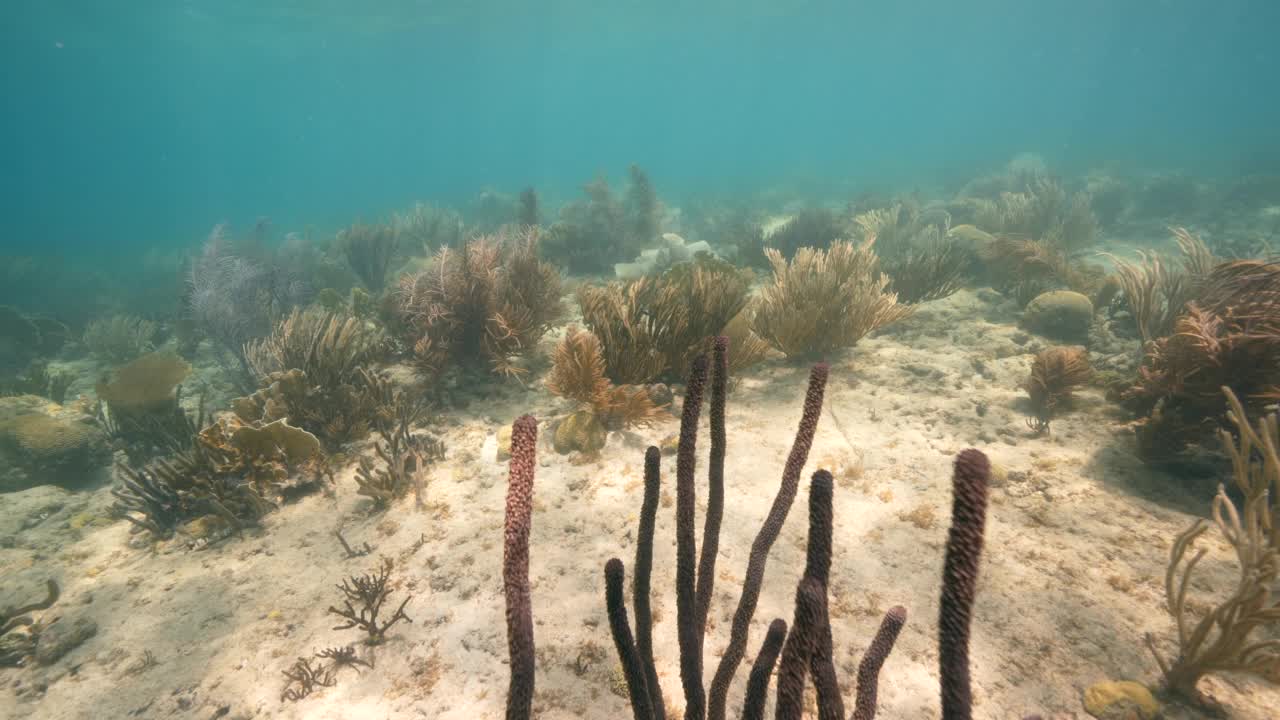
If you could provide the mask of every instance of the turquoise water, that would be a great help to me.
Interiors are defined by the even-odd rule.
[[[5,3],[0,81],[7,108],[0,140],[3,253],[113,254],[123,246],[191,246],[221,220],[243,229],[266,215],[279,233],[311,227],[323,232],[421,200],[462,206],[486,186],[512,193],[535,184],[550,207],[600,171],[619,177],[631,162],[645,166],[664,198],[776,190],[838,201],[857,191],[949,188],[1024,151],[1038,152],[1060,173],[1100,167],[1228,174],[1279,167],[1280,97],[1271,89],[1280,60],[1275,34],[1280,6],[1273,2],[1115,1],[585,3],[411,2],[11,0]]]

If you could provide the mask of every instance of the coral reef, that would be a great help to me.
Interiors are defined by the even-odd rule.
[[[82,336],[82,341],[88,350],[97,357],[111,364],[123,364],[155,349],[154,342],[158,329],[157,323],[139,317],[127,315],[116,315],[109,318],[93,320],[85,329]]]
[[[1048,432],[1051,420],[1071,401],[1073,390],[1089,382],[1093,373],[1084,347],[1069,347],[1055,346],[1037,353],[1033,360],[1029,378],[1023,386],[1030,398],[1032,415],[1027,424],[1038,433]]]
[[[348,264],[368,290],[375,294],[381,293],[385,286],[387,277],[399,247],[399,236],[395,226],[378,224],[370,225],[356,223],[340,233],[336,240]]]
[[[1161,670],[1164,690],[1203,705],[1211,704],[1197,689],[1198,682],[1205,674],[1227,671],[1273,674],[1280,670],[1280,642],[1268,633],[1280,627],[1280,599],[1274,597],[1274,585],[1280,574],[1280,478],[1280,431],[1275,413],[1262,417],[1254,427],[1243,405],[1229,388],[1223,388],[1231,408],[1228,415],[1240,438],[1225,430],[1219,432],[1233,463],[1235,487],[1244,499],[1238,507],[1220,484],[1212,504],[1212,520],[1224,540],[1231,545],[1240,569],[1237,582],[1227,595],[1218,597],[1206,614],[1197,609],[1201,604],[1189,597],[1189,590],[1200,585],[1191,579],[1206,550],[1202,548],[1187,558],[1196,541],[1210,528],[1207,522],[1199,519],[1175,539],[1165,579],[1167,608],[1177,624],[1178,653],[1172,661],[1159,651],[1151,634],[1145,639]]]
[[[388,583],[394,564],[390,558],[383,558],[376,572],[350,578],[337,587],[344,595],[344,607],[340,609],[330,606],[327,612],[343,618],[345,623],[334,627],[335,630],[358,628],[366,632],[365,644],[373,645],[381,643],[385,638],[387,631],[399,621],[413,622],[404,612],[404,608],[413,597],[407,595],[390,618],[380,622],[378,617],[386,600],[394,590]]]
[[[789,262],[774,248],[766,250],[773,267],[774,281],[762,290],[752,329],[774,348],[791,357],[819,356],[837,349],[851,347],[866,334],[910,315],[911,308],[898,302],[896,294],[887,290],[890,280],[881,271],[870,240],[856,246],[851,242],[837,241],[827,250],[801,248]]]
[[[468,241],[463,249],[440,248],[428,269],[401,277],[397,304],[418,366],[423,375],[434,379],[449,366],[465,366],[483,360],[493,372],[505,376],[521,376],[527,371],[516,362],[518,356],[529,353],[562,312],[560,274],[550,265],[540,260],[538,229],[529,227],[519,230],[505,229],[497,235],[478,237]]]

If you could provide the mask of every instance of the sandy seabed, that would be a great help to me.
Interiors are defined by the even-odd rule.
[[[79,493],[44,487],[0,497],[0,607],[40,597],[47,576],[62,583],[63,598],[44,618],[93,619],[99,632],[52,666],[0,670],[0,718],[501,718],[505,707],[507,660],[501,570],[506,464],[496,461],[496,432],[524,411],[550,420],[570,408],[536,384],[500,388],[441,419],[449,457],[432,472],[424,510],[409,498],[378,514],[356,490],[352,467],[337,476],[333,492],[309,496],[266,517],[264,528],[194,551],[182,537],[154,547],[132,540],[127,522],[110,521],[110,486]],[[849,694],[860,654],[889,606],[906,605],[909,620],[880,678],[880,719],[938,718],[936,618],[953,455],[969,446],[988,452],[996,467],[972,644],[976,718],[1083,717],[1082,689],[1107,678],[1153,682],[1158,670],[1141,640],[1148,631],[1172,654],[1175,626],[1164,608],[1164,572],[1172,538],[1208,510],[1214,482],[1182,487],[1135,458],[1127,418],[1095,389],[1084,391],[1048,437],[1035,437],[1025,424],[1023,382],[1033,353],[1048,344],[1015,328],[1013,310],[988,292],[965,292],[922,307],[915,316],[833,358],[826,404],[804,477],[821,466],[835,473],[835,548],[830,595],[837,670]],[[535,491],[530,571],[538,660],[536,718],[630,718],[605,616],[602,567],[614,555],[633,565],[644,447],[676,432],[675,416],[641,432],[613,434],[599,461],[555,455],[544,424]],[[726,508],[704,661],[708,683],[727,638],[752,541],[772,501],[800,413],[808,368],[775,358],[742,374],[729,398]],[[375,570],[380,555],[395,560],[393,605],[408,594],[411,624],[396,624],[383,645],[359,650],[375,669],[339,669],[335,684],[297,702],[281,701],[285,670],[300,656],[361,640],[357,630],[333,630],[340,580]],[[681,708],[674,598],[674,457],[666,457],[653,574],[656,657],[669,708]],[[747,653],[753,656],[771,618],[792,616],[794,590],[804,564],[807,492],[803,486],[770,559]],[[1280,690],[1251,677],[1210,677],[1202,686],[1241,720],[1280,717]],[[1210,532],[1195,590],[1207,598],[1230,587],[1236,571],[1227,545]],[[339,527],[351,545],[372,545],[369,556],[347,559],[333,533]],[[742,663],[730,698],[733,716],[739,708],[749,666]],[[699,502],[705,502],[705,420],[701,442]],[[1197,717],[1177,708],[1169,717]]]

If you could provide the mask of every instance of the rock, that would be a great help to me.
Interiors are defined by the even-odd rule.
[[[1044,293],[1033,299],[1023,312],[1020,325],[1029,330],[1053,339],[1083,343],[1088,341],[1089,331],[1093,316],[1093,304],[1085,295],[1072,291],[1058,290]]]
[[[1087,713],[1100,720],[1154,720],[1160,712],[1160,705],[1144,685],[1130,681],[1105,681],[1091,686],[1084,691],[1083,703]]]
[[[596,414],[588,410],[583,410],[574,413],[563,419],[556,427],[553,442],[554,449],[561,454],[568,454],[575,451],[587,454],[594,454],[604,447],[607,436],[606,429]]]
[[[512,426],[508,424],[501,427],[496,434],[496,462],[505,462],[510,460],[511,455],[510,450],[512,435]]]
[[[88,618],[82,617],[70,622],[65,618],[49,625],[42,630],[36,643],[35,656],[37,663],[41,665],[51,665],[95,635],[98,629],[96,622]]]

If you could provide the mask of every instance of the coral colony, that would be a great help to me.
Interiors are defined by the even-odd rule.
[[[874,499],[873,482],[824,457],[819,428],[856,445],[845,424],[855,410],[862,436],[949,427],[965,412],[988,425],[929,447],[951,457],[951,520],[942,551],[936,639],[937,713],[946,720],[985,717],[982,702],[1023,703],[1020,698],[973,691],[996,650],[970,643],[981,581],[1015,550],[987,538],[986,521],[1036,491],[1048,502],[1051,480],[1001,466],[1004,451],[1046,469],[1092,425],[1111,424],[1115,443],[1094,451],[1100,468],[1117,458],[1206,503],[1154,553],[1124,546],[1125,562],[1167,568],[1161,614],[1146,595],[1127,598],[1145,618],[1146,683],[1122,682],[1083,693],[1088,713],[1151,719],[1163,703],[1189,713],[1220,713],[1221,674],[1260,684],[1280,680],[1280,426],[1280,264],[1273,260],[1277,184],[1259,176],[1215,187],[1179,176],[1058,178],[1029,157],[944,195],[856,196],[837,205],[761,198],[742,203],[661,199],[649,174],[633,165],[617,188],[600,176],[559,209],[528,187],[514,197],[489,190],[463,211],[423,203],[322,236],[292,233],[276,242],[266,221],[242,236],[220,224],[184,262],[152,277],[140,263],[137,284],[167,291],[168,305],[85,276],[84,293],[115,299],[75,311],[46,311],[0,292],[0,499],[15,501],[6,549],[25,564],[2,584],[0,663],[15,678],[6,691],[36,703],[57,679],[94,666],[74,648],[103,642],[83,615],[121,600],[94,586],[129,561],[127,602],[154,603],[150,566],[166,577],[190,577],[181,564],[237,557],[244,574],[278,552],[317,561],[315,537],[332,555],[327,573],[296,593],[334,601],[265,610],[274,657],[297,658],[263,702],[340,703],[350,684],[386,680],[386,701],[427,703],[436,683],[486,651],[484,633],[448,636],[456,612],[501,614],[505,602],[509,720],[530,718],[565,693],[622,703],[601,686],[604,672],[636,720],[818,717],[869,720],[892,702],[913,635],[931,598],[876,582],[878,631],[840,638],[847,589],[878,562],[871,552],[833,567],[832,555],[860,518],[838,517],[849,486]],[[583,618],[581,657],[557,665],[538,619],[550,602],[530,578],[556,510],[534,500],[535,475],[594,511],[601,487],[638,513],[613,525],[635,556],[613,557],[597,534],[578,584],[603,597],[598,618]],[[741,436],[755,443],[779,433],[778,398],[791,396],[803,366],[811,367],[789,454],[774,470],[750,447],[750,478],[728,473],[727,405],[752,407]],[[786,528],[817,438],[803,569],[787,562]],[[731,519],[771,471],[779,481],[749,547]],[[934,365],[898,360],[927,340],[932,353],[976,332],[984,348]],[[905,389],[957,401],[941,412],[897,402],[848,406]],[[509,459],[500,564],[491,465]],[[146,647],[119,668],[133,678],[166,661],[166,647]],[[1137,229],[1165,243],[1119,252],[1105,238]],[[460,561],[440,549],[462,544],[452,513],[484,539]],[[674,589],[667,582],[655,555],[674,548]],[[662,487],[662,458],[674,455],[674,483]],[[790,607],[764,619],[781,591]],[[931,502],[912,520],[932,528]],[[671,509],[674,536],[656,532]]]

